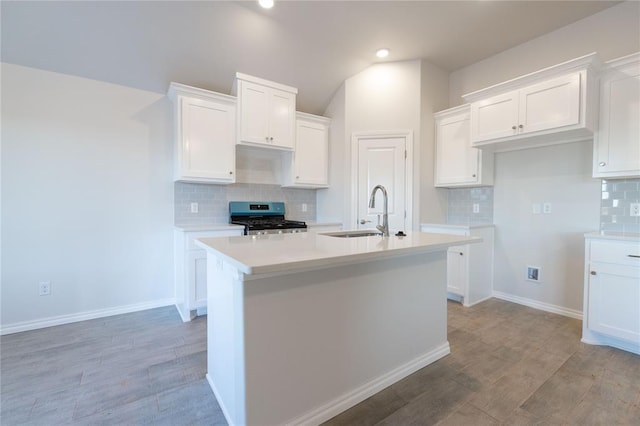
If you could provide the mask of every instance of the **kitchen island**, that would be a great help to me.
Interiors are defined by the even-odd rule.
[[[446,252],[448,247],[481,241],[470,237],[415,232],[406,236],[341,238],[313,233],[199,239],[198,244],[207,250],[208,321],[207,326],[207,378],[229,423],[237,425],[319,424],[449,353],[446,329]]]

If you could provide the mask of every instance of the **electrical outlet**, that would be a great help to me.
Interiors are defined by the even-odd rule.
[[[301,208],[302,212],[307,212],[308,208],[308,207],[307,203],[302,203],[302,204]]]
[[[51,282],[49,281],[44,281],[39,283],[39,295],[42,296],[50,295],[51,293]]]
[[[551,203],[547,202],[546,202],[544,203],[543,204],[543,213],[546,214],[551,214]]]
[[[640,216],[640,203],[631,203],[630,206],[630,216]]]
[[[191,213],[198,213],[199,207],[198,203],[196,202],[192,202],[190,205],[190,209]]]
[[[473,213],[478,213],[480,212],[480,208],[479,203],[474,203],[473,206]]]
[[[541,268],[540,268],[536,266],[527,266],[527,273],[526,277],[527,281],[540,282],[541,278]]]

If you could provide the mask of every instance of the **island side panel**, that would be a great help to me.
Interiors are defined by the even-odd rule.
[[[241,425],[246,423],[245,416],[246,411],[245,407],[244,328],[243,312],[244,308],[242,280],[242,274],[223,260],[217,257],[215,253],[208,251],[207,258],[207,379],[227,420],[231,424]]]
[[[244,285],[245,363],[247,424],[267,425],[289,423],[317,424],[343,411],[393,383],[449,353],[446,328],[446,252],[413,255],[307,272],[245,280]]]

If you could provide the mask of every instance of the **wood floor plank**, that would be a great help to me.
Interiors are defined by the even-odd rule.
[[[448,302],[448,329],[452,354],[416,372],[327,422],[328,425],[477,424],[636,424],[640,416],[640,356],[612,348],[586,345],[580,342],[581,321],[494,299],[468,308]],[[94,425],[98,424],[225,425],[226,421],[206,379],[206,316],[184,324],[172,306],[4,336],[0,337],[0,424],[5,425]]]

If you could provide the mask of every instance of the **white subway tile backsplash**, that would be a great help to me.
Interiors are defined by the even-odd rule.
[[[448,190],[447,223],[452,224],[488,224],[493,223],[493,187],[483,187],[479,188],[457,188]],[[473,212],[473,204],[478,204],[479,210],[477,214]]]
[[[174,221],[176,225],[194,225],[212,223],[225,223],[229,222],[228,207],[229,201],[285,201],[286,215],[288,219],[308,221],[316,220],[316,199],[315,190],[282,188],[278,185],[246,184],[235,184],[226,186],[202,184],[174,182]],[[191,202],[197,202],[199,206],[198,213],[191,213]],[[302,212],[302,203],[307,204],[307,212]]]
[[[640,179],[619,179],[615,180],[602,180],[602,191],[600,221],[600,229],[603,231],[611,231],[631,233],[640,233],[640,217],[631,216],[631,203],[636,203],[640,202]]]

